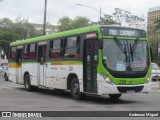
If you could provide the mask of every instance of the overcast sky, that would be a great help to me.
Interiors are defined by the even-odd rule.
[[[59,19],[65,16],[67,16],[71,18],[75,18],[77,16],[84,16],[95,22],[98,21],[99,17],[99,12],[89,8],[76,5],[77,4],[81,4],[95,8],[99,10],[101,6],[102,13],[103,12],[112,15],[113,11],[114,13],[114,8],[120,8],[131,12],[131,13],[141,17],[144,16],[146,19],[147,15],[148,9],[154,7],[160,6],[160,0],[48,0],[47,9],[47,21],[48,21],[53,24],[57,24]],[[9,18],[13,20],[18,17],[21,16],[29,19],[29,22],[36,23],[43,23],[44,7],[44,1],[46,0],[3,0],[0,4],[0,18],[4,18],[5,17]]]

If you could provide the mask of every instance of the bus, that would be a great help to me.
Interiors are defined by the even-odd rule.
[[[149,44],[144,30],[135,28],[116,26],[106,25],[104,26],[98,25],[91,26],[77,29],[61,32],[24,40],[21,40],[10,43],[9,64],[9,72],[8,76],[9,80],[16,82],[18,84],[24,85],[25,89],[30,91],[36,88],[53,89],[58,89],[70,92],[73,99],[78,99],[82,98],[85,94],[89,94],[93,95],[104,96],[108,95],[112,99],[118,99],[122,94],[129,93],[148,93],[151,87],[151,64]]]

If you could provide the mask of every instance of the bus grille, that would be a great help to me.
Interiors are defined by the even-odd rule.
[[[126,91],[131,91],[140,92],[143,88],[145,86],[137,86],[133,87],[117,87],[118,91],[124,93],[128,92]]]

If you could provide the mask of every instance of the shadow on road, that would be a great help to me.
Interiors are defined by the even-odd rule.
[[[120,99],[116,100],[113,100],[108,97],[110,96],[101,97],[103,96],[84,95],[86,96],[82,99],[80,100],[76,100],[74,101],[78,101],[78,103],[82,103],[86,102],[84,103],[88,102],[86,103],[91,104],[95,103],[94,104],[104,105],[108,104],[106,105],[121,104],[131,104],[140,103],[140,101],[124,100],[123,98],[123,94]],[[56,90],[58,89],[54,90],[38,89],[39,90],[31,91],[32,94],[32,92],[40,95],[46,95],[56,97],[58,97],[62,99],[67,99],[65,100],[69,99],[73,100],[71,97],[70,92],[68,92],[61,90]],[[30,91],[26,91],[25,88],[15,88],[21,90],[28,92]]]

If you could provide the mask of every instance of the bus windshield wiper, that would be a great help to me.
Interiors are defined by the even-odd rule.
[[[139,38],[136,38],[136,39],[131,49],[132,49],[133,53],[134,53],[138,44],[139,40]]]
[[[133,58],[133,50],[130,42],[130,53],[132,61],[132,63],[134,59]]]
[[[126,44],[124,42],[124,45],[121,43],[117,37],[114,37],[114,40],[115,42],[122,52],[123,54],[124,52],[125,56],[126,62],[128,61],[128,54]]]
[[[138,39],[137,37],[132,47],[130,43],[130,56],[131,54],[132,61],[133,63],[133,58],[134,60],[133,55],[133,54],[135,51],[139,41],[139,37]]]
[[[113,38],[115,42],[120,49],[124,54],[125,50],[122,43],[121,43],[117,37],[115,37]]]
[[[123,52],[125,55],[126,63],[128,60],[128,56],[127,52],[128,54],[126,44],[124,42],[124,52]]]

